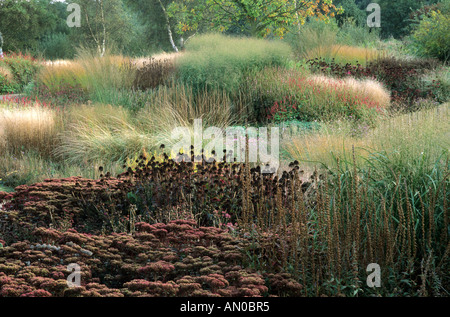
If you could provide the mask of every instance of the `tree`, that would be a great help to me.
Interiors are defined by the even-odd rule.
[[[209,5],[207,5],[206,1],[196,0],[157,0],[163,15],[165,28],[167,33],[168,39],[173,50],[177,52],[182,49],[187,42],[200,31],[206,29],[206,25],[208,20],[207,17],[209,13]],[[177,44],[176,45],[175,34],[179,41],[179,48]]]
[[[411,36],[411,39],[416,50],[416,53],[422,56],[437,58],[446,63],[450,57],[450,34],[448,31],[450,28],[450,19],[449,12],[444,11],[446,8],[442,11],[438,10],[432,11],[421,19],[420,23],[416,26]]]
[[[82,20],[80,32],[71,32],[75,40],[80,43],[86,42],[96,48],[99,55],[104,56],[107,47],[115,45],[122,49],[130,43],[134,28],[129,12],[124,7],[122,0],[78,0],[81,10]]]
[[[175,52],[178,52],[179,50],[175,43],[173,39],[173,35],[172,30],[170,23],[169,14],[168,14],[166,9],[161,0],[158,0],[159,3],[163,12],[166,24],[167,31],[170,43]]]
[[[210,6],[205,1],[193,0],[187,0],[181,1],[171,1],[167,7],[167,12],[168,18],[173,20],[175,24],[175,32],[180,38],[180,46],[182,49],[188,41],[200,31],[205,31],[208,27],[208,18],[210,14]]]
[[[0,30],[2,30],[5,43],[4,51],[34,49],[37,47],[39,39],[46,33],[52,31],[56,26],[56,16],[49,8],[52,0],[31,0],[27,1],[3,0],[0,3]]]
[[[3,49],[2,51],[3,43],[3,39],[1,31],[0,33],[0,59],[3,58]]]
[[[173,34],[173,29],[180,38],[181,46],[199,31],[214,31],[225,32],[238,29],[243,34],[259,37],[265,37],[272,35],[282,38],[291,25],[302,25],[308,17],[315,16],[321,19],[326,19],[341,11],[332,4],[332,0],[202,0],[187,0],[183,1],[177,0],[168,1],[164,7],[163,0],[158,0],[164,12],[165,20],[170,41],[175,51],[179,49],[174,45]]]
[[[380,0],[376,1],[380,4],[381,12],[381,35],[385,38],[392,36],[396,38],[401,38],[409,33],[409,26],[411,22],[409,18],[411,12],[415,11],[425,5],[435,3],[435,0],[398,0],[394,1],[390,0]]]
[[[124,2],[129,9],[135,14],[134,22],[138,24],[140,29],[141,45],[146,47],[149,50],[161,50],[165,51],[174,49],[171,47],[167,31],[166,22],[161,6],[158,0],[124,0]],[[173,36],[174,43],[178,40],[176,32]],[[163,5],[167,6],[168,2],[167,0],[163,0]],[[172,20],[171,22],[171,26],[175,26]]]
[[[333,5],[332,0],[323,0],[319,1],[309,0],[206,0],[210,10],[213,14],[210,22],[213,28],[222,31],[227,30],[236,25],[240,25],[242,31],[247,33],[252,36],[263,37],[273,34],[279,37],[283,37],[291,25],[303,25],[308,17],[315,16],[321,19],[326,19],[330,16],[333,17],[339,10]]]
[[[332,3],[337,7],[342,7],[343,11],[342,14],[336,16],[336,20],[341,27],[346,21],[351,20],[355,21],[356,25],[361,26],[365,25],[366,21],[366,12],[359,7],[354,0],[336,0]]]

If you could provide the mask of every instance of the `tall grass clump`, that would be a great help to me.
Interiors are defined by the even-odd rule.
[[[55,94],[62,90],[60,89],[67,85],[75,87],[76,86],[80,86],[80,88],[85,89],[86,75],[87,77],[86,71],[79,63],[73,62],[67,62],[65,63],[57,63],[51,64],[43,68],[40,72],[38,76],[39,83],[45,86],[50,93]]]
[[[0,147],[4,153],[16,154],[28,151],[36,151],[47,157],[51,156],[51,152],[58,143],[58,134],[63,128],[63,124],[62,115],[56,110],[35,105],[26,107],[9,107],[0,109],[0,137],[1,135]]]
[[[337,36],[337,41],[339,44],[352,46],[365,47],[374,47],[379,44],[380,40],[380,32],[374,28],[370,28],[362,25],[358,25],[353,21],[346,20],[339,29]]]
[[[354,65],[359,64],[364,65],[369,61],[375,59],[379,54],[378,50],[371,48],[373,44],[378,38],[376,32],[369,33],[367,29],[347,23],[341,28],[337,26],[336,22],[332,20],[328,22],[313,19],[298,29],[293,29],[291,33],[287,35],[286,40],[293,48],[296,60],[308,60],[318,58],[322,58],[330,62],[334,59],[337,62],[345,64],[349,63]]]
[[[136,69],[130,58],[119,55],[113,55],[108,53],[101,57],[97,53],[85,48],[80,48],[77,53],[75,61],[83,67],[86,73],[83,85],[86,86],[92,101],[95,101],[108,104],[109,103],[113,103],[116,97],[116,92],[124,90],[131,90],[136,74]]]
[[[86,165],[83,161],[77,164],[60,160],[50,159],[35,151],[29,151],[15,154],[7,152],[0,155],[0,189],[2,185],[12,188],[22,185],[28,185],[38,183],[48,179],[53,179],[67,178],[75,176],[79,176],[90,179],[97,179],[102,175],[98,168],[101,166],[108,170],[111,174],[116,175],[123,171],[122,162],[111,162],[106,158],[99,161],[90,162]]]
[[[293,49],[295,57],[298,60],[311,58],[309,56],[309,52],[314,51],[322,54],[329,50],[330,46],[337,44],[337,34],[339,29],[336,23],[332,19],[329,23],[317,19],[313,19],[297,29],[293,29],[286,37],[286,41],[290,44]]]
[[[239,117],[238,111],[234,108],[230,97],[223,91],[217,90],[201,91],[195,92],[192,87],[179,83],[173,82],[169,85],[160,87],[154,91],[151,100],[138,112],[137,117],[140,127],[151,132],[156,147],[160,144],[164,144],[169,147],[179,140],[171,138],[173,129],[180,127],[185,127],[193,130],[193,124],[195,119],[202,119],[203,127],[217,127],[223,129],[238,121]]]
[[[283,66],[291,55],[291,50],[288,45],[280,42],[249,38],[240,38],[215,34],[208,34],[194,38],[187,44],[185,53],[179,57],[177,64],[179,77],[183,83],[191,85],[195,91],[205,89],[215,89],[224,90],[231,95],[238,90],[248,72],[260,69],[269,66]]]
[[[90,163],[97,161],[101,161],[106,159],[111,162],[124,160],[127,157],[132,156],[146,148],[152,143],[149,135],[135,126],[134,121],[127,109],[115,106],[98,104],[79,106],[76,109],[72,108],[70,114],[67,119],[67,128],[61,135],[61,142],[54,152],[56,156],[65,161],[73,164]]]
[[[78,63],[73,61],[67,62],[54,63],[44,66],[38,73],[34,92],[38,93],[40,99],[50,100],[58,104],[64,105],[69,102],[82,102],[86,100],[88,96],[88,89],[86,85],[87,71]]]
[[[428,176],[434,173],[436,166],[442,166],[449,157],[450,142],[448,136],[450,130],[449,119],[449,103],[436,108],[426,109],[418,112],[396,116],[389,119],[384,118],[378,121],[376,128],[372,129],[365,125],[350,124],[344,121],[327,124],[322,124],[318,132],[293,137],[284,141],[282,147],[287,158],[301,161],[312,167],[318,165],[328,168],[337,168],[336,157],[340,157],[341,167],[346,162],[352,162],[354,153],[357,164],[366,169],[372,168],[372,175],[378,174],[381,179],[394,180],[400,175],[407,177],[409,183],[416,184],[424,180],[429,180]]]

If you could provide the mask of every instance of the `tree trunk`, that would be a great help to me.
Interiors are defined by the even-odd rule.
[[[178,52],[179,50],[175,43],[173,39],[172,30],[171,30],[169,18],[165,8],[161,0],[158,0],[163,11],[165,17],[167,30],[168,31],[169,39],[170,42],[175,52]]]
[[[103,0],[100,0],[101,15],[102,21],[103,34],[102,45],[100,55],[102,57],[104,56],[106,49],[106,24],[104,15]]]

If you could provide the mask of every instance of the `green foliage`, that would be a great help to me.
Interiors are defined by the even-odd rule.
[[[5,55],[3,60],[0,60],[0,67],[3,71],[0,70],[0,92],[19,92],[24,87],[31,81],[32,81],[40,67],[38,61],[31,57],[26,55],[20,54],[13,54],[11,55]],[[5,76],[6,72],[10,74],[9,76]]]
[[[303,121],[332,121],[340,118],[365,122],[371,124],[378,114],[384,112],[383,108],[387,107],[389,103],[389,94],[376,82],[371,81],[341,80],[336,80],[330,77],[320,76],[312,76],[306,77],[295,71],[288,71],[281,69],[268,68],[254,76],[252,80],[248,83],[251,94],[254,98],[252,106],[261,120],[267,118],[276,122],[295,119]]]
[[[19,89],[19,86],[15,80],[10,69],[7,65],[3,64],[2,66],[0,63],[0,93],[12,93]]]
[[[346,45],[357,46],[365,46],[363,47],[375,46],[379,38],[379,29],[365,27],[367,26],[357,24],[354,20],[345,20],[342,24],[337,35],[337,39],[338,43]]]
[[[450,28],[450,15],[433,11],[430,15],[423,18],[423,19],[412,33],[411,37],[412,43],[417,54],[424,56],[437,58],[445,62],[449,61],[450,53],[450,34],[448,31]]]
[[[268,66],[282,66],[286,63],[291,54],[291,50],[289,46],[280,42],[254,39],[239,38],[214,34],[209,34],[194,38],[187,45],[185,54],[179,58],[178,65],[179,77],[184,83],[189,84],[196,90],[200,90],[205,88],[222,89],[231,94],[238,91],[245,77],[249,72],[262,69]]]
[[[286,36],[286,41],[290,44],[294,51],[296,59],[307,59],[310,52],[314,50],[318,50],[325,46],[330,46],[337,43],[337,36],[339,29],[335,20],[331,20],[328,24],[326,21],[322,21],[318,19],[311,19],[311,20],[298,29],[293,28]]]
[[[75,49],[68,34],[62,33],[51,33],[42,39],[39,44],[39,50],[43,53],[46,58],[51,60],[62,59],[72,59],[75,55]]]
[[[342,7],[343,12],[335,17],[339,25],[343,25],[349,20],[355,21],[356,25],[361,26],[365,25],[366,21],[366,12],[359,7],[354,0],[334,0],[333,3],[336,7]]]
[[[150,52],[155,51],[168,51],[172,49],[169,43],[168,35],[163,12],[159,3],[157,0],[147,1],[149,0],[124,0],[124,4],[133,12],[134,16],[133,22],[142,30],[140,35],[141,39],[140,42],[133,38],[131,45],[135,43],[138,47],[140,43],[141,51],[142,51],[141,55],[146,55]],[[134,49],[138,54],[139,49]]]
[[[50,0],[36,0],[24,1],[6,0],[0,2],[0,30],[2,31],[4,39],[4,45],[3,49],[6,51],[14,51],[30,49],[34,49],[37,47],[39,38],[47,32],[53,30],[56,26],[56,17],[50,8]]]
[[[291,1],[279,0],[275,1],[271,0],[256,1],[248,0],[208,0],[213,19],[211,21],[215,30],[223,31],[238,26],[244,34],[255,36],[263,36],[274,35],[282,38],[288,30],[289,26],[296,25],[299,27],[311,16],[315,16],[325,20],[339,12],[330,0],[318,1],[303,0]]]
[[[72,37],[79,43],[83,43],[83,46],[92,47],[96,48],[101,53],[105,46],[111,47],[113,44],[122,50],[129,45],[135,32],[135,25],[132,21],[133,17],[123,5],[122,0],[97,0],[93,1],[89,0],[80,0],[78,3],[83,9],[84,14],[82,16],[81,26],[78,32],[73,32]]]
[[[395,38],[401,38],[408,34],[408,29],[411,23],[409,17],[412,12],[422,7],[423,5],[436,2],[438,1],[433,0],[430,1],[426,0],[398,0],[394,1],[388,0],[380,0],[376,1],[380,4],[382,18],[381,27],[381,34],[383,38],[387,38],[391,36]]]

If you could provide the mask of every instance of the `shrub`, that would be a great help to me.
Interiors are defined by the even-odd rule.
[[[288,45],[279,42],[257,39],[239,38],[213,34],[209,34],[193,38],[186,46],[186,52],[179,58],[177,63],[179,76],[183,83],[191,85],[195,92],[206,88],[224,90],[231,95],[238,90],[248,72],[255,70],[262,69],[267,66],[280,66],[285,64],[290,56],[291,51]]]
[[[0,93],[12,93],[18,90],[18,85],[14,78],[14,77],[10,69],[5,65],[1,65],[0,68]]]
[[[392,93],[393,103],[401,109],[406,107],[406,110],[414,110],[414,102],[420,98],[433,97],[430,90],[425,87],[420,77],[430,70],[435,69],[438,65],[437,61],[432,59],[426,60],[403,60],[385,57],[373,62],[368,65],[368,72],[391,89]]]
[[[61,59],[72,59],[75,55],[75,50],[71,41],[68,34],[61,33],[53,33],[46,36],[40,41],[39,46],[40,51],[42,51],[46,59],[54,60]]]
[[[425,16],[413,32],[411,36],[416,53],[420,54],[421,56],[437,58],[445,62],[449,61],[450,55],[450,37],[448,30],[450,27],[450,17],[446,14],[437,11],[432,11],[430,16]]]
[[[437,102],[442,103],[448,102],[450,99],[450,69],[447,67],[442,67],[431,73],[426,74],[423,79],[426,87],[430,90],[433,97]]]
[[[269,119],[275,119],[279,121],[295,119],[302,121],[327,121],[342,118],[348,118],[372,123],[378,113],[383,113],[389,105],[389,94],[380,83],[369,80],[360,81],[350,78],[341,80],[323,76],[304,76],[294,71],[279,70],[269,68],[257,75],[252,83],[255,91],[253,95],[257,96],[256,105],[266,105],[266,109],[260,110],[261,115]]]
[[[15,82],[17,83],[14,92],[17,93],[25,86],[31,81],[33,80],[40,67],[40,65],[37,60],[30,56],[20,53],[18,54],[5,54],[3,59],[0,62],[0,67],[5,67],[6,71],[11,72]]]

